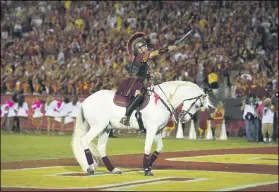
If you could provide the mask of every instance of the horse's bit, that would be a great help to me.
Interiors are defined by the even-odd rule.
[[[183,110],[180,112],[178,118],[180,119],[181,123],[183,123],[186,121],[182,121],[182,120],[186,114],[190,114],[188,115],[193,119],[194,114],[193,116],[193,114],[189,112],[194,105],[199,99],[201,104],[200,108],[201,107],[203,107],[203,103],[201,101],[201,97],[205,98],[204,97],[207,95],[202,95],[192,98],[183,100],[182,104],[184,101],[191,100],[195,99],[195,100],[191,105],[187,111]],[[195,106],[198,107],[200,106]]]

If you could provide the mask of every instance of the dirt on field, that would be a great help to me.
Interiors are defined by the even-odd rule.
[[[197,151],[175,152],[167,152],[160,154],[160,155],[153,167],[153,169],[174,169],[197,170],[220,171],[247,173],[267,174],[278,175],[278,165],[262,165],[244,164],[222,163],[200,162],[189,162],[169,161],[165,158],[198,156],[209,155],[234,154],[278,154],[278,147],[267,147],[265,148],[255,148],[233,149],[209,150]],[[9,162],[1,163],[1,169],[7,169],[30,168],[38,167],[57,166],[73,166],[78,165],[75,159],[69,158],[70,159],[48,160],[41,160],[23,161],[19,163]],[[113,162],[114,166],[126,168],[138,168],[142,167],[143,154],[130,154],[128,155],[119,155],[111,156],[110,159]],[[273,184],[256,187],[252,187],[240,190],[243,191],[278,191],[278,182],[277,184]],[[26,189],[10,188],[1,188],[1,191],[52,191],[54,190],[42,189],[30,188]],[[92,191],[92,189],[79,189],[74,191]],[[55,190],[58,191],[68,191],[66,190]]]

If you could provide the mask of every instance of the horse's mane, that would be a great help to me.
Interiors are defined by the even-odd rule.
[[[160,86],[165,87],[173,87],[175,84],[176,88],[178,86],[189,86],[193,88],[195,88],[200,91],[201,94],[205,94],[203,90],[196,84],[192,82],[188,81],[166,81],[168,82],[164,82],[160,84]],[[215,108],[211,101],[210,102],[209,96],[207,96],[204,104],[207,107],[205,108],[209,108],[209,106],[213,108]],[[155,85],[154,87],[156,87]]]
[[[202,89],[199,86],[192,82],[188,81],[166,81],[168,82],[164,82],[160,84],[160,86],[165,87],[171,87],[176,86],[174,87],[181,86],[189,86],[193,88],[195,88],[201,92],[199,93],[204,93]],[[155,87],[158,85],[153,86]]]
[[[170,85],[185,86],[189,86],[194,87],[200,89],[201,89],[199,86],[192,82],[188,81],[168,81],[163,83],[160,85],[172,86]]]

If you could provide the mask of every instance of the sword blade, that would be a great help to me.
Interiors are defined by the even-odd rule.
[[[194,30],[191,30],[181,38],[176,44],[179,44],[185,40],[193,31]]]

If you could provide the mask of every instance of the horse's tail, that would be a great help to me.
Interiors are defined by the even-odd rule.
[[[85,149],[82,143],[82,140],[81,140],[83,137],[88,131],[90,127],[84,116],[83,110],[81,105],[77,114],[75,126],[72,138],[72,144],[71,142],[73,152],[76,159],[84,172],[87,172],[88,164],[84,151]],[[95,145],[91,142],[89,145],[89,148],[94,158],[94,165],[96,166],[99,164],[100,160],[100,156],[97,149]]]

